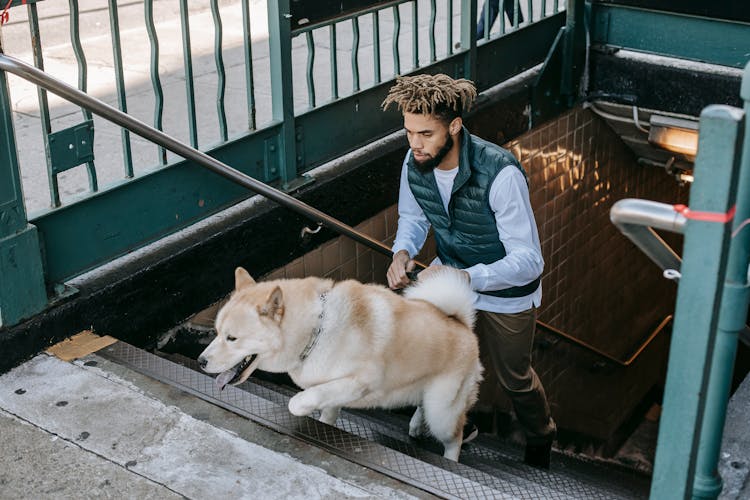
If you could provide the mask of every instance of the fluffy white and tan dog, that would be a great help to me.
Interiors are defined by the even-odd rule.
[[[387,408],[416,405],[417,409],[410,423],[409,434],[416,438],[425,428],[444,445],[444,457],[458,460],[466,413],[476,400],[482,369],[479,359],[477,341],[472,329],[474,319],[473,294],[461,271],[441,267],[399,295],[382,286],[349,280],[340,282],[313,277],[256,283],[243,267],[235,271],[235,291],[219,312],[216,321],[217,336],[199,357],[199,364],[207,373],[219,373],[215,380],[220,388],[245,381],[256,368],[271,372],[286,372],[302,390],[290,399],[288,407],[292,414],[303,417],[321,409],[321,421],[333,425],[342,407],[361,408]]]

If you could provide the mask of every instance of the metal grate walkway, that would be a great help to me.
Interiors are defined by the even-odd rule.
[[[584,499],[627,499],[648,497],[648,480],[642,476],[564,456],[554,455],[552,470],[546,471],[525,466],[519,458],[519,450],[502,445],[482,436],[462,449],[460,464],[444,459],[437,443],[418,442],[408,437],[408,418],[381,412],[343,411],[335,428],[311,418],[292,416],[287,409],[288,400],[295,393],[290,389],[267,382],[251,379],[237,387],[228,386],[220,393],[215,387],[213,378],[190,367],[167,360],[123,342],[118,342],[98,352],[102,356],[278,431],[322,448],[353,462],[395,478],[443,498]]]

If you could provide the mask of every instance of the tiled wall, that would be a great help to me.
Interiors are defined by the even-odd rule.
[[[346,237],[342,236],[328,242],[270,274],[263,279],[296,278],[311,275],[329,277],[336,280],[349,279],[356,279],[362,282],[386,284],[385,275],[391,259]],[[395,205],[354,227],[359,231],[390,246],[394,240],[397,228],[397,208]],[[430,237],[416,260],[426,264],[435,256],[435,241]]]
[[[661,271],[618,231],[609,219],[609,210],[616,200],[632,197],[672,203],[687,202],[687,188],[681,187],[666,173],[656,168],[639,166],[630,151],[600,119],[587,110],[576,109],[523,135],[505,146],[521,161],[529,177],[532,203],[539,229],[545,263],[543,304],[539,314],[539,320],[618,358],[625,359],[674,308],[676,285],[662,278]],[[534,365],[545,386],[559,427],[607,440],[654,385],[661,383],[668,340],[663,334],[631,367],[621,367],[540,329],[534,351]],[[328,276],[337,279],[355,278],[361,281],[384,283],[389,259],[341,236],[276,271],[270,277]],[[359,225],[357,229],[387,244],[392,242],[396,229],[397,213],[395,205]],[[434,255],[434,242],[430,239],[419,259],[426,264]],[[664,235],[680,254],[679,239]],[[498,406],[507,407],[499,392]]]
[[[506,145],[523,164],[530,178],[531,198],[538,224],[545,263],[543,307],[540,312],[540,320],[619,357],[626,356],[644,335],[673,310],[676,284],[661,277],[661,270],[620,233],[609,219],[609,210],[616,201],[625,198],[641,198],[670,203],[681,203],[687,200],[687,188],[681,187],[665,171],[652,167],[638,166],[631,152],[603,121],[587,110],[577,109],[528,133]]]

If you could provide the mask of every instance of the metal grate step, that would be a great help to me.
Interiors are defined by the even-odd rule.
[[[501,445],[481,436],[478,440],[463,447],[460,464],[444,459],[438,443],[418,442],[408,437],[408,417],[378,412],[344,411],[334,427],[323,424],[313,418],[295,417],[287,411],[288,400],[295,393],[290,388],[251,379],[237,387],[229,386],[220,392],[215,387],[213,378],[191,367],[170,361],[125,343],[118,342],[102,350],[98,354],[278,431],[323,448],[346,459],[395,478],[438,496],[447,498],[588,499],[647,498],[649,482],[640,476],[633,476],[568,457],[554,456],[551,472],[525,466],[520,460],[518,450]]]

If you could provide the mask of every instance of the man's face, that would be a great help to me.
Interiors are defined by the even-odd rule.
[[[421,114],[404,113],[404,126],[409,144],[413,154],[415,162],[421,171],[429,171],[437,167],[453,146],[454,142],[449,132],[449,126],[434,116]]]

